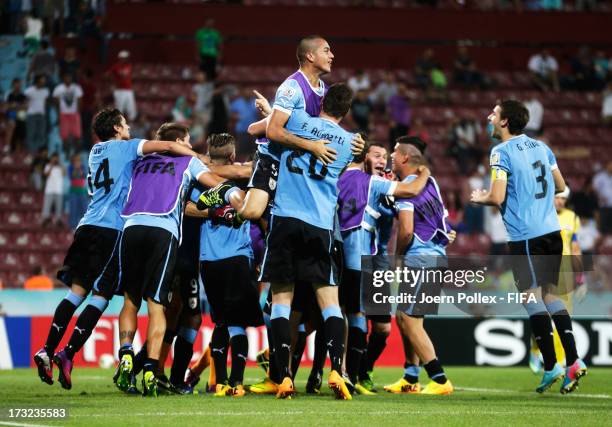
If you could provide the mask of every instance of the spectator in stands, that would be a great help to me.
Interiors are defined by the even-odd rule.
[[[86,1],[82,1],[79,5],[75,18],[77,30],[79,37],[79,46],[82,52],[86,49],[86,41],[91,38],[98,41],[99,53],[99,61],[105,65],[107,58],[108,39],[102,29],[102,18],[104,6],[101,6],[107,2],[101,1],[97,2],[98,11],[94,10]]]
[[[414,74],[415,80],[418,86],[425,90],[429,88],[431,84],[431,73],[434,68],[440,68],[435,59],[435,55],[433,49],[428,49],[424,51],[422,56],[418,58],[415,64],[414,70]]]
[[[368,92],[365,90],[358,90],[356,93],[351,106],[351,112],[352,118],[357,127],[357,132],[368,134],[370,129],[370,117],[372,109],[372,105],[368,98]]]
[[[57,70],[57,63],[47,41],[43,40],[40,44],[40,48],[33,56],[30,63],[27,74],[27,79],[31,80],[33,76],[40,75],[44,75],[47,79],[46,83],[52,86],[54,81]]]
[[[252,139],[247,131],[249,125],[259,120],[258,110],[255,106],[255,97],[250,89],[243,87],[238,91],[237,95],[230,104],[230,111],[234,124],[234,132],[237,142],[237,157],[242,158],[254,151],[255,147],[251,142]]]
[[[363,70],[361,69],[356,71],[356,75],[349,78],[347,83],[354,93],[361,91],[359,90],[370,91],[370,82],[369,75]]]
[[[12,80],[11,90],[7,96],[6,101],[7,105],[6,108],[7,124],[5,137],[6,149],[11,152],[15,151],[22,147],[25,136],[26,122],[27,99],[23,92],[20,79],[17,78]]]
[[[453,230],[457,231],[457,233],[461,233],[465,231],[465,226],[463,223],[464,214],[461,199],[457,191],[451,191],[445,194],[445,205],[448,211],[448,220],[450,225]]]
[[[215,21],[209,18],[206,21],[204,26],[196,31],[195,35],[196,47],[200,62],[200,69],[206,74],[208,81],[215,81],[217,74],[217,64],[221,54],[222,38],[219,32],[214,27]]]
[[[602,237],[598,230],[596,221],[592,218],[586,218],[580,217],[580,227],[577,233],[578,244],[579,244],[582,254],[583,267],[585,272],[590,272],[593,268],[593,256],[597,254],[597,248],[601,242]]]
[[[74,82],[72,73],[67,73],[62,76],[62,82],[53,90],[53,97],[59,108],[59,122],[60,134],[63,144],[63,149],[66,154],[77,153],[82,150],[81,139],[82,131],[80,110],[83,93],[81,86]]]
[[[24,51],[21,52],[22,55],[31,55],[37,52],[41,43],[43,28],[42,20],[38,17],[36,11],[32,11],[25,16],[23,24],[24,36],[23,43],[24,41]]]
[[[414,70],[414,74],[417,85],[426,91],[426,99],[443,101],[447,99],[447,94],[446,90],[447,84],[447,80],[440,64],[436,61],[433,49],[427,49],[419,59],[417,59]]]
[[[65,13],[63,0],[45,0],[43,3],[43,11],[42,13],[45,20],[46,32],[51,35],[59,34],[60,35],[64,34],[64,19]]]
[[[80,70],[81,64],[77,57],[76,50],[75,46],[66,46],[63,57],[58,61],[59,71],[60,75],[71,74],[74,82],[78,82],[80,75]]]
[[[422,119],[419,117],[415,118],[410,130],[409,135],[412,136],[416,136],[426,143],[428,146],[432,143],[432,139],[430,134],[424,124]]]
[[[214,90],[214,83],[207,80],[205,73],[200,71],[195,76],[195,83],[192,88],[192,97],[194,97],[194,114],[191,132],[192,138],[196,144],[201,140],[204,140],[204,135],[210,121],[212,113],[212,98]]]
[[[229,103],[225,88],[219,87],[213,91],[211,106],[212,115],[208,127],[207,135],[214,133],[227,133],[229,130]]]
[[[599,205],[599,209],[600,231],[605,234],[608,233],[612,233],[612,161],[609,161],[606,166],[607,167],[596,174],[593,180],[593,187],[598,197]]]
[[[380,111],[384,111],[389,101],[392,96],[396,95],[398,89],[396,81],[395,76],[392,72],[385,72],[383,79],[370,94],[369,98],[371,102],[375,108]]]
[[[55,222],[58,227],[64,226],[62,221],[63,207],[64,185],[64,177],[66,173],[65,169],[60,160],[58,153],[53,153],[44,169],[44,174],[46,179],[42,212],[42,225],[47,226],[51,220],[51,211],[54,210]]]
[[[190,126],[193,114],[193,110],[189,102],[187,97],[183,96],[179,96],[175,102],[175,104],[172,110],[172,121],[182,124],[188,127]]]
[[[531,137],[535,137],[541,135],[543,129],[543,125],[542,125],[544,113],[544,108],[537,96],[532,96],[527,100],[523,103],[527,109],[529,113],[529,120],[525,128],[525,134]]]
[[[133,121],[137,115],[137,111],[135,97],[132,85],[132,77],[133,67],[129,59],[131,54],[126,50],[121,50],[118,55],[118,61],[106,73],[111,75],[114,81],[114,88],[113,92],[115,107],[128,117],[128,121]]]
[[[148,139],[150,135],[152,130],[152,126],[145,113],[140,112],[136,120],[130,125],[130,133],[133,137],[138,138]]]
[[[40,291],[45,291],[53,289],[53,281],[47,275],[43,273],[43,270],[41,266],[35,266],[32,271],[32,276],[25,281],[23,286],[25,290]]]
[[[550,53],[547,49],[543,49],[542,51],[532,56],[529,60],[528,65],[528,69],[531,75],[533,83],[542,91],[546,91],[550,90],[559,91],[558,68],[558,62]]]
[[[570,79],[573,89],[585,91],[599,90],[603,89],[604,82],[598,79],[595,69],[594,60],[588,46],[582,46],[579,50],[577,55],[570,60],[571,66],[572,74]]]
[[[451,144],[450,151],[457,161],[461,173],[465,175],[471,174],[474,169],[480,162],[482,154],[482,150],[478,142],[481,128],[479,123],[470,112],[465,117],[453,120],[451,127]]]
[[[83,93],[81,100],[81,111],[82,139],[82,146],[87,152],[93,144],[93,140],[91,127],[94,114],[98,111],[101,103],[98,88],[98,83],[94,78],[93,71],[88,68],[81,76],[79,83],[82,89]]]
[[[582,185],[575,191],[571,195],[571,204],[576,214],[581,218],[596,218],[598,215],[598,198],[593,186],[593,177],[592,176],[584,178]]]
[[[71,163],[68,168],[68,177],[70,181],[69,198],[69,227],[74,230],[87,209],[89,199],[88,196],[86,180],[87,178],[87,172],[82,163],[81,154],[77,153],[72,156]]]
[[[454,81],[459,85],[467,88],[482,87],[484,86],[484,76],[477,68],[476,64],[469,54],[466,46],[459,46],[453,65],[454,71]]]
[[[407,135],[410,130],[412,116],[412,112],[410,94],[405,84],[399,84],[397,94],[391,96],[387,105],[387,112],[389,119],[389,142],[391,147],[393,147],[397,138],[401,136]]]
[[[596,54],[594,61],[594,66],[595,72],[597,79],[604,83],[609,81],[611,76],[610,64],[612,61],[607,58],[604,51],[599,50]]]
[[[46,85],[46,79],[45,75],[36,75],[34,80],[35,84],[26,89],[24,93],[27,99],[26,132],[26,146],[29,151],[34,151],[39,148],[47,145],[47,126],[46,113],[47,105],[50,93]]]
[[[33,187],[38,191],[42,191],[44,187],[44,183],[45,179],[44,172],[46,166],[49,160],[48,155],[48,149],[46,146],[42,146],[37,152],[33,159],[31,166],[31,173],[30,177]]]
[[[466,231],[471,234],[484,232],[484,212],[485,206],[468,203],[465,208],[464,221],[466,227]],[[488,159],[484,160],[485,155],[482,162],[476,168],[472,168],[473,171],[469,177],[464,183],[463,188],[463,200],[469,200],[469,196],[473,191],[481,188],[485,188],[486,167],[483,163],[488,164]]]
[[[609,81],[603,93],[602,102],[602,118],[604,123],[608,125],[612,125],[612,81]]]

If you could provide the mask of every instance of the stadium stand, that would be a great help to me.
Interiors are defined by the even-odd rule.
[[[321,13],[320,7],[345,8],[344,19],[354,23],[351,30],[332,24],[318,29],[329,38],[338,60],[328,81],[345,81],[363,68],[374,88],[389,70],[410,89],[413,121],[420,118],[431,138],[428,152],[443,193],[462,191],[467,177],[460,174],[456,161],[448,156],[450,121],[473,114],[483,128],[478,141],[487,147],[486,118],[497,98],[529,99],[536,94],[544,106],[544,138],[556,152],[560,167],[573,189],[612,159],[612,129],[601,121],[602,94],[594,91],[537,92],[526,69],[527,58],[538,50],[525,32],[506,30],[491,37],[498,29],[485,24],[496,18],[517,19],[519,12],[455,11],[449,2],[439,2],[437,11],[406,8],[414,2],[399,0],[369,1],[375,8],[375,18],[385,17],[386,25],[367,25],[369,13],[348,0],[320,0],[313,2],[294,0],[247,0],[248,16],[231,15],[239,5],[201,5],[189,0],[172,0],[152,3],[136,1],[110,3],[105,28],[111,40],[108,57],[114,58],[121,49],[132,52],[134,88],[140,113],[146,115],[154,127],[168,119],[178,97],[190,93],[196,72],[192,35],[202,20],[203,11],[216,18],[225,40],[223,63],[217,84],[256,89],[271,99],[279,83],[296,69],[292,61],[295,41],[306,27],[296,29],[292,20],[277,20],[297,6],[304,20]],[[39,224],[42,194],[30,185],[31,154],[21,152],[9,153],[4,138],[5,123],[0,122],[0,249],[0,279],[6,287],[20,287],[34,266],[42,266],[50,274],[59,266],[72,237],[70,230],[42,228]],[[539,30],[538,39],[550,45],[561,62],[561,75],[569,72],[569,59],[580,43],[593,43],[610,54],[612,50],[612,35],[600,31],[610,20],[610,2],[599,2],[600,14],[569,11],[565,13],[533,12],[519,14],[525,28],[531,25],[548,28],[547,33]],[[469,40],[470,52],[491,80],[491,86],[485,90],[463,89],[450,83],[446,102],[427,101],[424,91],[416,85],[412,70],[415,60],[426,47],[434,47],[448,77],[459,40]],[[486,234],[461,234],[449,252],[458,255],[487,254],[491,241]],[[2,61],[0,76],[4,94],[13,76],[24,76],[27,60]],[[375,110],[370,119],[370,140],[388,141],[388,117]],[[99,62],[95,41],[88,41],[87,49],[80,52],[82,61],[97,70],[99,77],[109,66]],[[20,37],[2,37],[2,58],[16,58]],[[75,42],[73,38],[61,36],[52,40],[58,53]],[[607,235],[601,243],[600,253],[612,253],[612,236]],[[104,101],[111,98],[110,88],[101,77],[99,83]],[[465,34],[455,30],[450,37],[449,25],[465,29]],[[428,28],[434,12],[437,29]],[[162,30],[173,32],[173,37],[161,36]],[[55,136],[50,143],[56,148],[60,145]],[[575,31],[565,31],[570,22]],[[168,16],[173,16],[172,22],[164,24]],[[398,25],[412,24],[400,31]]]

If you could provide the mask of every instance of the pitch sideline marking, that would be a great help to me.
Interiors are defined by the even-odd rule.
[[[457,387],[456,390],[460,391],[481,392],[504,393],[514,393],[535,395],[535,393],[525,391],[505,389],[478,388],[468,387]],[[576,394],[571,394],[571,398],[578,397],[597,399],[608,399],[612,398],[612,395],[602,394],[585,394],[580,393]]]
[[[4,421],[0,421],[0,425],[5,426],[24,427],[53,427],[49,425],[37,424],[21,423]]]

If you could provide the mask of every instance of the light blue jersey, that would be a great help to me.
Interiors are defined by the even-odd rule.
[[[124,226],[124,220],[120,215],[125,203],[132,174],[134,163],[143,154],[142,150],[146,139],[133,139],[129,140],[112,140],[98,143],[93,146],[89,155],[89,164],[88,187],[91,199],[85,214],[77,226],[91,225],[110,228],[121,231]]]
[[[317,227],[329,230],[333,230],[338,191],[336,186],[340,173],[352,161],[351,144],[354,135],[347,132],[338,125],[330,120],[317,117],[311,117],[303,110],[295,110],[286,125],[288,131],[302,138],[314,140],[325,139],[330,141],[329,146],[337,151],[337,159],[329,165],[324,165],[309,153],[297,150],[284,152],[281,157],[279,176],[272,214],[278,216],[295,218]]]
[[[361,256],[365,256],[376,255],[378,246],[377,223],[382,214],[378,209],[380,197],[387,195],[392,195],[397,187],[397,183],[377,176],[371,176],[369,188],[367,205],[360,226],[346,231],[342,232],[344,253],[345,257],[345,264],[347,268],[361,271]]]
[[[510,241],[517,241],[530,239],[560,230],[560,226],[554,205],[555,186],[552,171],[558,168],[555,156],[547,145],[542,142],[520,134],[494,147],[491,153],[490,162],[492,169],[505,172],[507,176],[507,184],[506,197],[501,208],[501,213]]]
[[[302,81],[307,80],[306,76],[300,71],[299,71],[286,79],[279,87],[276,92],[273,108],[281,111],[289,115],[291,115],[294,110],[303,110],[307,111],[306,97],[300,84],[296,78],[298,73],[303,77]],[[319,79],[319,87],[313,87],[308,84],[310,90],[315,94],[322,98],[324,96],[326,89],[324,82]]]
[[[221,224],[214,224],[209,220],[205,220],[202,224],[200,232],[200,250],[199,261],[216,261],[237,256],[245,256],[253,260],[252,242],[250,232],[250,222],[246,221],[238,228]],[[191,196],[191,200],[196,203],[202,191],[194,189]]]
[[[273,104],[273,108],[290,115],[296,110],[301,110],[305,111],[312,116],[318,116],[320,112],[320,102],[326,91],[325,83],[319,79],[319,87],[315,88],[310,85],[306,77],[302,72],[298,70],[284,81],[277,90]],[[284,148],[281,144],[271,141],[272,142],[258,144],[258,150],[260,154],[267,155],[278,161]]]
[[[189,163],[182,176],[182,183],[179,192],[180,194],[179,201],[171,212],[167,215],[135,214],[127,218],[123,229],[136,225],[141,225],[161,228],[171,232],[176,239],[180,241],[180,225],[181,225],[185,199],[190,188],[191,181],[197,181],[201,174],[208,172],[210,171],[198,158],[192,158]],[[194,190],[192,193],[196,193]]]

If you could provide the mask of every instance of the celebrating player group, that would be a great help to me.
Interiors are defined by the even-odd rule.
[[[93,129],[99,140],[89,154],[90,204],[77,229],[58,277],[70,289],[55,311],[45,344],[33,357],[41,380],[52,385],[54,364],[62,387],[70,390],[74,355],[82,348],[114,295],[124,297],[119,320],[119,363],[112,381],[123,393],[156,396],[162,391],[190,395],[206,367],[210,369],[206,388],[217,396],[243,397],[248,393],[271,394],[283,400],[295,395],[294,381],[309,333],[315,333],[315,355],[305,392],[319,394],[323,381],[323,368],[328,356],[332,366],[326,380],[336,399],[351,400],[354,394],[376,394],[373,371],[391,329],[392,313],[402,335],[406,359],[404,374],[397,382],[383,387],[386,392],[448,395],[454,392],[423,324],[424,315],[436,314],[436,307],[417,305],[378,307],[377,313],[367,313],[363,298],[371,289],[371,276],[362,265],[362,257],[370,255],[377,270],[390,268],[387,250],[394,221],[397,225],[396,257],[405,268],[445,269],[446,248],[457,235],[449,226],[439,185],[426,166],[426,144],[417,137],[399,136],[391,154],[391,172],[387,168],[389,154],[385,145],[363,139],[339,126],[352,105],[353,91],[343,82],[327,87],[320,77],[330,72],[334,56],[328,43],[320,35],[303,38],[296,49],[299,69],[279,86],[272,107],[259,93],[256,104],[263,117],[248,128],[258,145],[252,164],[235,164],[235,139],[229,134],[210,134],[205,155],[192,151],[188,127],[167,122],[158,129],[156,140],[132,139],[124,115],[116,109],[101,109],[93,119]],[[570,315],[555,291],[563,244],[554,204],[555,195],[566,188],[552,151],[543,143],[522,135],[529,113],[519,101],[499,102],[488,117],[495,138],[503,141],[491,150],[491,189],[473,191],[471,203],[499,206],[508,233],[511,253],[521,260],[512,266],[518,289],[536,295],[525,306],[544,365],[544,375],[536,391],[543,392],[562,379],[561,393],[573,392],[588,369],[577,356]],[[269,347],[257,357],[267,374],[262,383],[243,385],[248,346],[245,328],[266,324]],[[199,285],[203,284],[215,326],[208,349],[194,365],[189,366],[201,321]],[[133,349],[138,310],[145,301],[149,319],[145,343],[137,353]],[[80,314],[65,349],[58,349],[73,315],[91,292],[89,303]],[[553,343],[553,323],[565,352],[566,368],[558,364]],[[418,284],[410,292],[434,295],[441,287]],[[164,373],[165,359],[174,344],[174,358],[169,378]],[[430,381],[422,388],[418,378],[423,367]],[[226,368],[231,353],[231,372]]]

